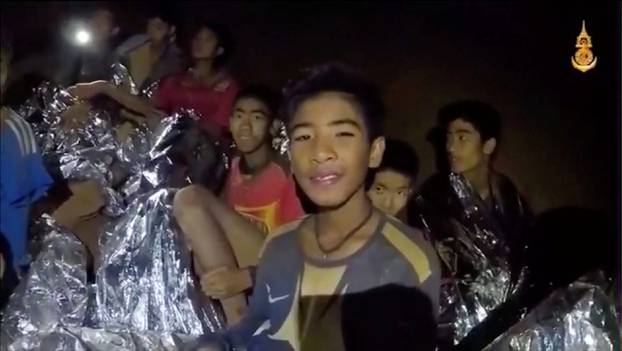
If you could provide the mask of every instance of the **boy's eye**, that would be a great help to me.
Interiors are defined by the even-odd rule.
[[[375,190],[377,193],[381,193],[385,190],[381,187],[377,186],[376,188],[375,186]]]
[[[338,132],[336,135],[339,137],[353,137],[354,135],[355,134],[351,132],[347,132],[343,131],[344,132]]]
[[[310,135],[306,135],[302,134],[304,135],[299,135],[294,137],[293,140],[296,141],[305,141],[310,139]]]
[[[239,113],[237,113],[236,115],[235,113],[235,118],[239,118],[238,119],[243,117],[243,115]]]
[[[264,116],[260,114],[257,114],[253,115],[254,119],[257,120],[263,120],[264,118]]]

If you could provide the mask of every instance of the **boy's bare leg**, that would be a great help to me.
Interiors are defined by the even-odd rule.
[[[239,267],[243,268],[257,265],[260,251],[266,238],[266,234],[262,233],[259,228],[234,210],[208,190],[202,187],[197,187],[196,192],[197,192],[212,216],[224,233],[234,252]]]
[[[173,212],[186,240],[193,251],[195,260],[199,265],[200,272],[207,272],[222,267],[229,267],[233,268],[237,266],[235,257],[226,235],[211,213],[207,205],[207,200],[204,196],[207,191],[199,186],[190,186],[180,190],[176,195],[173,204]],[[246,299],[243,293],[221,300],[229,325],[237,323],[241,318],[246,308]]]
[[[93,266],[95,270],[99,266],[100,262],[99,237],[106,220],[105,216],[96,212],[95,214],[87,217],[81,217],[71,229],[81,242],[83,243],[90,253],[93,261]]]

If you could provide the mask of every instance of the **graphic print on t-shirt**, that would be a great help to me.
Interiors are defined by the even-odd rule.
[[[254,207],[246,207],[235,205],[234,206],[235,211],[242,215],[252,223],[257,226],[262,233],[266,235],[271,232],[274,228],[276,224],[276,214],[278,206],[278,201],[276,201],[264,206]]]

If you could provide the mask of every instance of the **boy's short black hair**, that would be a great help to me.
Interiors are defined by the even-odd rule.
[[[252,84],[254,85],[249,85],[239,91],[236,96],[235,101],[237,101],[243,98],[253,98],[258,100],[264,103],[268,108],[270,113],[269,117],[274,118],[276,116],[280,102],[280,95],[276,91],[265,85],[257,84]]]
[[[98,12],[107,12],[111,14],[112,16],[113,23],[114,25],[118,25],[118,19],[119,21],[118,15],[119,9],[117,4],[106,2],[107,3],[98,2],[94,2],[91,7],[90,16],[91,18],[95,16]]]
[[[223,48],[223,53],[215,58],[213,64],[216,69],[219,69],[228,64],[232,58],[235,46],[233,36],[226,26],[219,23],[208,20],[204,20],[194,25],[192,30],[191,30],[189,39],[192,40],[198,33],[204,29],[208,29],[214,33],[218,42],[218,47]]]
[[[281,115],[287,124],[300,106],[304,101],[321,93],[334,91],[349,94],[360,109],[367,131],[370,142],[383,135],[383,125],[385,113],[385,107],[377,87],[351,68],[342,64],[331,63],[313,67],[305,71],[302,78],[290,82],[284,90],[285,103],[282,108]]]
[[[458,119],[461,119],[472,124],[475,129],[479,132],[483,142],[493,138],[499,142],[501,127],[501,117],[498,111],[488,104],[480,101],[470,100],[456,102],[444,107],[439,111],[438,118],[440,127],[446,132],[450,123]]]
[[[147,19],[149,20],[158,18],[170,26],[178,26],[178,20],[177,13],[174,7],[165,2],[157,2],[149,7],[147,15]]]
[[[416,153],[414,149],[411,145],[404,141],[396,139],[386,139],[385,144],[386,146],[381,163],[375,172],[379,172],[385,170],[392,170],[400,173],[410,178],[414,184],[419,171],[419,161]]]

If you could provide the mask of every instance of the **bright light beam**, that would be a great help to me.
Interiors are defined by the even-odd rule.
[[[75,40],[78,45],[86,45],[90,43],[91,39],[91,34],[87,31],[83,29],[81,29],[75,32]]]

